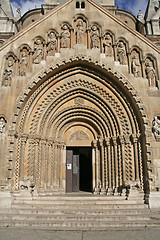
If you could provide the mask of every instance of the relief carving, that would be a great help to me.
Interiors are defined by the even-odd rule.
[[[69,28],[67,24],[64,24],[62,28],[61,37],[61,48],[70,48],[70,33]]]
[[[38,64],[43,60],[43,40],[39,38],[35,40],[34,50],[33,57],[33,63]]]
[[[117,49],[117,58],[121,65],[125,65],[126,63],[126,49],[124,44],[123,41],[119,41]]]
[[[53,31],[51,31],[48,35],[47,51],[48,56],[54,56],[57,50],[57,37],[55,32]]]
[[[96,25],[94,25],[92,26],[91,39],[91,48],[99,48],[100,42],[100,38],[99,40],[100,35],[99,37],[99,31]]]
[[[13,57],[11,57],[7,60],[6,61],[6,65],[7,65],[4,72],[3,81],[2,85],[5,86],[11,86],[12,76],[13,78],[14,72],[14,61]]]
[[[149,82],[149,87],[156,87],[156,74],[155,70],[153,66],[153,62],[149,59],[147,59],[145,63],[145,69],[147,78]]]
[[[26,51],[24,49],[21,54],[20,63],[20,71],[19,69],[20,76],[26,76],[26,75],[28,68],[28,55]]]
[[[134,76],[134,77],[138,78],[136,77],[141,77],[141,66],[140,62],[139,55],[137,52],[133,51],[132,54],[132,58],[131,67],[132,73]]]
[[[153,122],[153,127],[152,128],[154,135],[156,139],[160,139],[160,116],[155,116]]]
[[[73,133],[72,133],[69,140],[89,140],[89,138],[87,134],[85,132],[81,131],[77,131]]]
[[[104,44],[103,42],[104,51],[105,55],[111,57],[113,56],[112,42],[112,38],[110,34],[107,33],[104,38]]]
[[[77,24],[76,37],[76,43],[79,44],[83,44],[83,23],[80,19]]]
[[[83,98],[79,97],[78,97],[74,99],[74,104],[78,106],[80,106],[85,105],[85,100]]]
[[[0,121],[0,136],[3,136],[5,133],[6,126],[6,122],[3,116],[2,118],[1,116]]]

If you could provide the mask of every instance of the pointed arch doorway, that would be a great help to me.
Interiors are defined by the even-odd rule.
[[[34,185],[38,192],[66,192],[66,165],[67,167],[66,156],[67,150],[77,147],[79,152],[85,154],[81,148],[89,147],[92,152],[92,191],[97,194],[101,193],[116,192],[128,185],[136,186],[144,191],[148,190],[148,182],[146,152],[146,141],[144,131],[144,125],[139,107],[128,90],[118,77],[92,63],[85,61],[76,61],[63,65],[41,79],[37,85],[29,87],[29,93],[23,103],[22,107],[17,106],[19,111],[16,126],[16,131],[15,164],[13,184],[13,189],[19,189],[20,183],[26,180],[30,181]],[[83,182],[78,187],[82,188]],[[82,174],[85,180],[83,169]],[[79,176],[82,170],[79,170]],[[79,163],[82,167],[82,162]]]

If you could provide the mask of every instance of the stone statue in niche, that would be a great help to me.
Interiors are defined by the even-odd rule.
[[[23,50],[21,55],[20,64],[20,76],[26,76],[27,69],[28,65],[28,59],[27,52],[24,50]]]
[[[132,56],[132,63],[131,64],[132,72],[134,76],[135,78],[136,76],[136,78],[141,76],[141,65],[139,60],[139,56],[136,54]]]
[[[57,48],[57,40],[55,32],[50,32],[48,36],[48,43],[47,46],[48,44],[47,49],[48,56],[54,56],[56,52]]]
[[[5,133],[6,122],[4,118],[2,116],[0,119],[0,136],[3,136]]]
[[[70,48],[70,33],[69,28],[66,23],[64,26],[63,24],[61,35],[61,48]]]
[[[13,77],[14,66],[14,62],[13,58],[9,58],[8,61],[7,66],[4,73],[3,86],[11,86],[12,77]]]
[[[126,51],[124,43],[121,41],[118,43],[117,54],[117,58],[121,65],[125,65],[126,63],[125,59],[126,57]]]
[[[95,24],[92,28],[91,39],[91,48],[99,48],[100,39],[99,38],[99,31],[96,25]]]
[[[104,48],[104,52],[106,56],[112,57],[113,56],[112,45],[112,39],[110,35],[111,34],[106,34],[104,40],[103,46]]]
[[[160,116],[155,116],[153,122],[153,127],[152,127],[155,138],[159,138],[160,140]]]
[[[83,22],[79,20],[77,24],[76,37],[76,43],[79,44],[83,44]]]
[[[37,39],[35,42],[34,52],[33,57],[33,63],[38,64],[43,60],[43,41],[41,39]]]
[[[156,87],[156,73],[154,68],[153,65],[152,60],[151,62],[148,58],[145,64],[146,75],[149,82],[149,87]]]

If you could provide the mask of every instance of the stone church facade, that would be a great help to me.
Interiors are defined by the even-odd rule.
[[[0,59],[1,72],[0,77],[0,193],[0,201],[9,205],[12,200],[14,192],[20,194],[52,194],[85,191],[95,194],[120,195],[125,191],[135,190],[144,193],[144,201],[152,207],[159,207],[160,171],[160,84],[159,79],[160,55],[159,1],[156,2],[157,9],[151,7],[155,1],[149,1],[144,20],[141,11],[137,18],[128,12],[117,9],[113,0],[105,0],[99,3],[89,0],[80,1],[70,0],[60,4],[52,0],[46,0],[42,8],[30,11],[21,17],[19,10],[15,19],[10,6],[10,1],[1,1],[0,23],[4,28],[0,33],[1,50]],[[153,15],[148,14],[151,10],[155,11]],[[152,22],[154,26],[149,26]]]

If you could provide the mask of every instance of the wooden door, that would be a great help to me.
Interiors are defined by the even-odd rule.
[[[78,192],[79,190],[79,150],[78,148],[75,148],[71,149],[67,149],[66,158],[66,192]]]
[[[67,148],[66,155],[66,192],[72,192],[72,171],[73,155],[73,150],[68,150]]]

